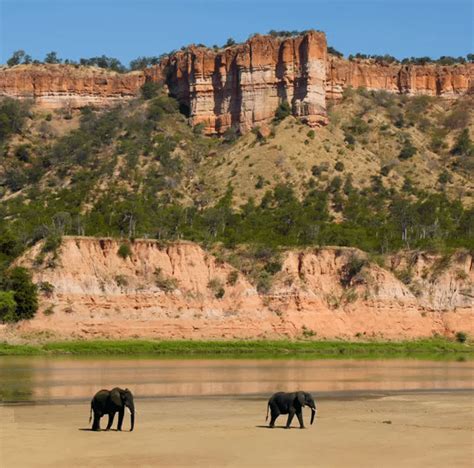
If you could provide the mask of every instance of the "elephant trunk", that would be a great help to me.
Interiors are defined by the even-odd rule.
[[[315,408],[311,408],[311,419],[310,423],[311,425],[313,424],[316,412]]]
[[[134,427],[135,419],[135,410],[133,402],[130,403],[125,405],[129,408],[130,413],[130,417],[131,423],[130,431],[133,431]]]

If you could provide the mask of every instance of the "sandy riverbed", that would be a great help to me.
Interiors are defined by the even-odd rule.
[[[4,468],[41,466],[82,467],[102,466],[139,467],[145,466],[262,467],[268,466],[377,467],[463,467],[474,466],[473,430],[474,412],[474,392],[440,393],[406,394],[373,399],[341,400],[320,400],[318,420],[305,430],[268,429],[264,427],[266,401],[262,400],[220,398],[136,400],[137,418],[135,432],[92,432],[88,430],[88,403],[62,405],[10,406],[0,407],[0,465]],[[128,430],[130,420],[127,414],[123,427]],[[276,423],[281,426],[286,422],[282,415]],[[304,415],[309,425],[309,411]],[[103,417],[102,426],[107,422]]]

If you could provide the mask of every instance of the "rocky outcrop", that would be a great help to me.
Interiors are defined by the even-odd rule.
[[[19,65],[11,68],[5,67],[0,67],[0,95],[18,98],[33,99],[40,105],[46,108],[58,108],[66,106],[73,107],[82,107],[86,105],[92,105],[101,106],[113,104],[135,96],[145,80],[143,73],[137,72],[122,74],[105,70],[100,68],[68,65],[53,65]]]
[[[284,101],[289,103],[293,115],[300,117],[312,127],[326,122],[325,86],[326,72],[326,39],[323,33],[312,31],[304,35],[282,39],[269,36],[255,35],[246,42],[223,50],[216,51],[202,47],[191,46],[186,50],[172,55],[159,66],[166,71],[167,81],[171,94],[188,107],[191,120],[193,125],[204,123],[206,133],[221,133],[231,126],[237,127],[242,131],[246,131],[254,126],[272,119],[279,104]]]
[[[384,90],[395,93],[413,95],[420,95],[439,96],[447,98],[455,98],[465,94],[472,94],[474,90],[474,64],[460,64],[449,66],[443,66],[434,64],[420,65],[405,65],[398,63],[382,63],[371,60],[355,60],[351,61],[329,56],[327,64],[326,95],[327,99],[341,99],[344,88],[351,87],[356,88],[360,87],[371,90]]]
[[[0,95],[34,98],[41,105],[55,107],[66,105],[79,107],[88,104],[105,105],[135,96],[145,81],[165,82],[171,94],[179,100],[182,110],[188,114],[191,125],[202,124],[206,134],[223,133],[232,126],[243,132],[270,121],[279,105],[284,102],[289,104],[291,113],[311,126],[325,125],[326,121],[326,99],[341,99],[343,90],[349,86],[414,95],[422,94],[452,98],[474,92],[474,64],[460,64],[451,66],[386,64],[370,60],[349,61],[327,54],[325,33],[311,31],[303,35],[285,38],[256,35],[244,43],[221,49],[191,46],[170,55],[159,64],[144,71],[121,74],[97,68],[66,65],[24,65],[0,68]]]
[[[361,251],[348,248],[330,248],[289,251],[282,257],[282,268],[273,278],[272,286],[268,294],[259,293],[248,277],[191,242],[183,242],[167,245],[148,240],[138,240],[131,244],[131,255],[124,259],[118,255],[119,241],[109,239],[77,238],[65,237],[55,264],[47,259],[44,266],[34,266],[42,245],[36,245],[21,258],[19,263],[33,269],[35,281],[42,286],[40,310],[35,318],[18,326],[22,333],[46,331],[62,336],[87,337],[230,338],[257,338],[313,336],[320,338],[361,338],[405,339],[438,335],[451,336],[458,331],[474,334],[474,269],[472,256],[464,252],[447,260],[427,254],[400,254],[390,259],[392,270],[368,262]],[[407,270],[411,273],[410,282],[399,280],[394,273]]]

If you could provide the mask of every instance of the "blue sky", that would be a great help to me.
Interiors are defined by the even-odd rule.
[[[397,57],[417,56],[464,55],[473,51],[473,0],[266,0],[4,0],[0,0],[0,63],[4,63],[14,50],[23,49],[35,58],[43,59],[46,53],[53,50],[62,58],[77,59],[105,54],[119,59],[125,64],[140,55],[158,55],[190,43],[223,44],[229,36],[241,42],[254,32],[264,33],[271,29],[299,30],[312,28],[326,31],[329,43],[345,54],[360,52],[370,54],[388,53]]]

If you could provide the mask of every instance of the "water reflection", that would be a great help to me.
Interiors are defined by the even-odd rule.
[[[138,397],[179,396],[260,395],[266,395],[278,390],[289,391],[299,388],[314,392],[389,391],[432,389],[473,389],[473,362],[454,362],[395,360],[197,360],[115,359],[20,357],[0,357],[0,399],[5,402],[38,401],[61,402],[75,400],[88,400],[98,389],[119,386],[131,388]]]

